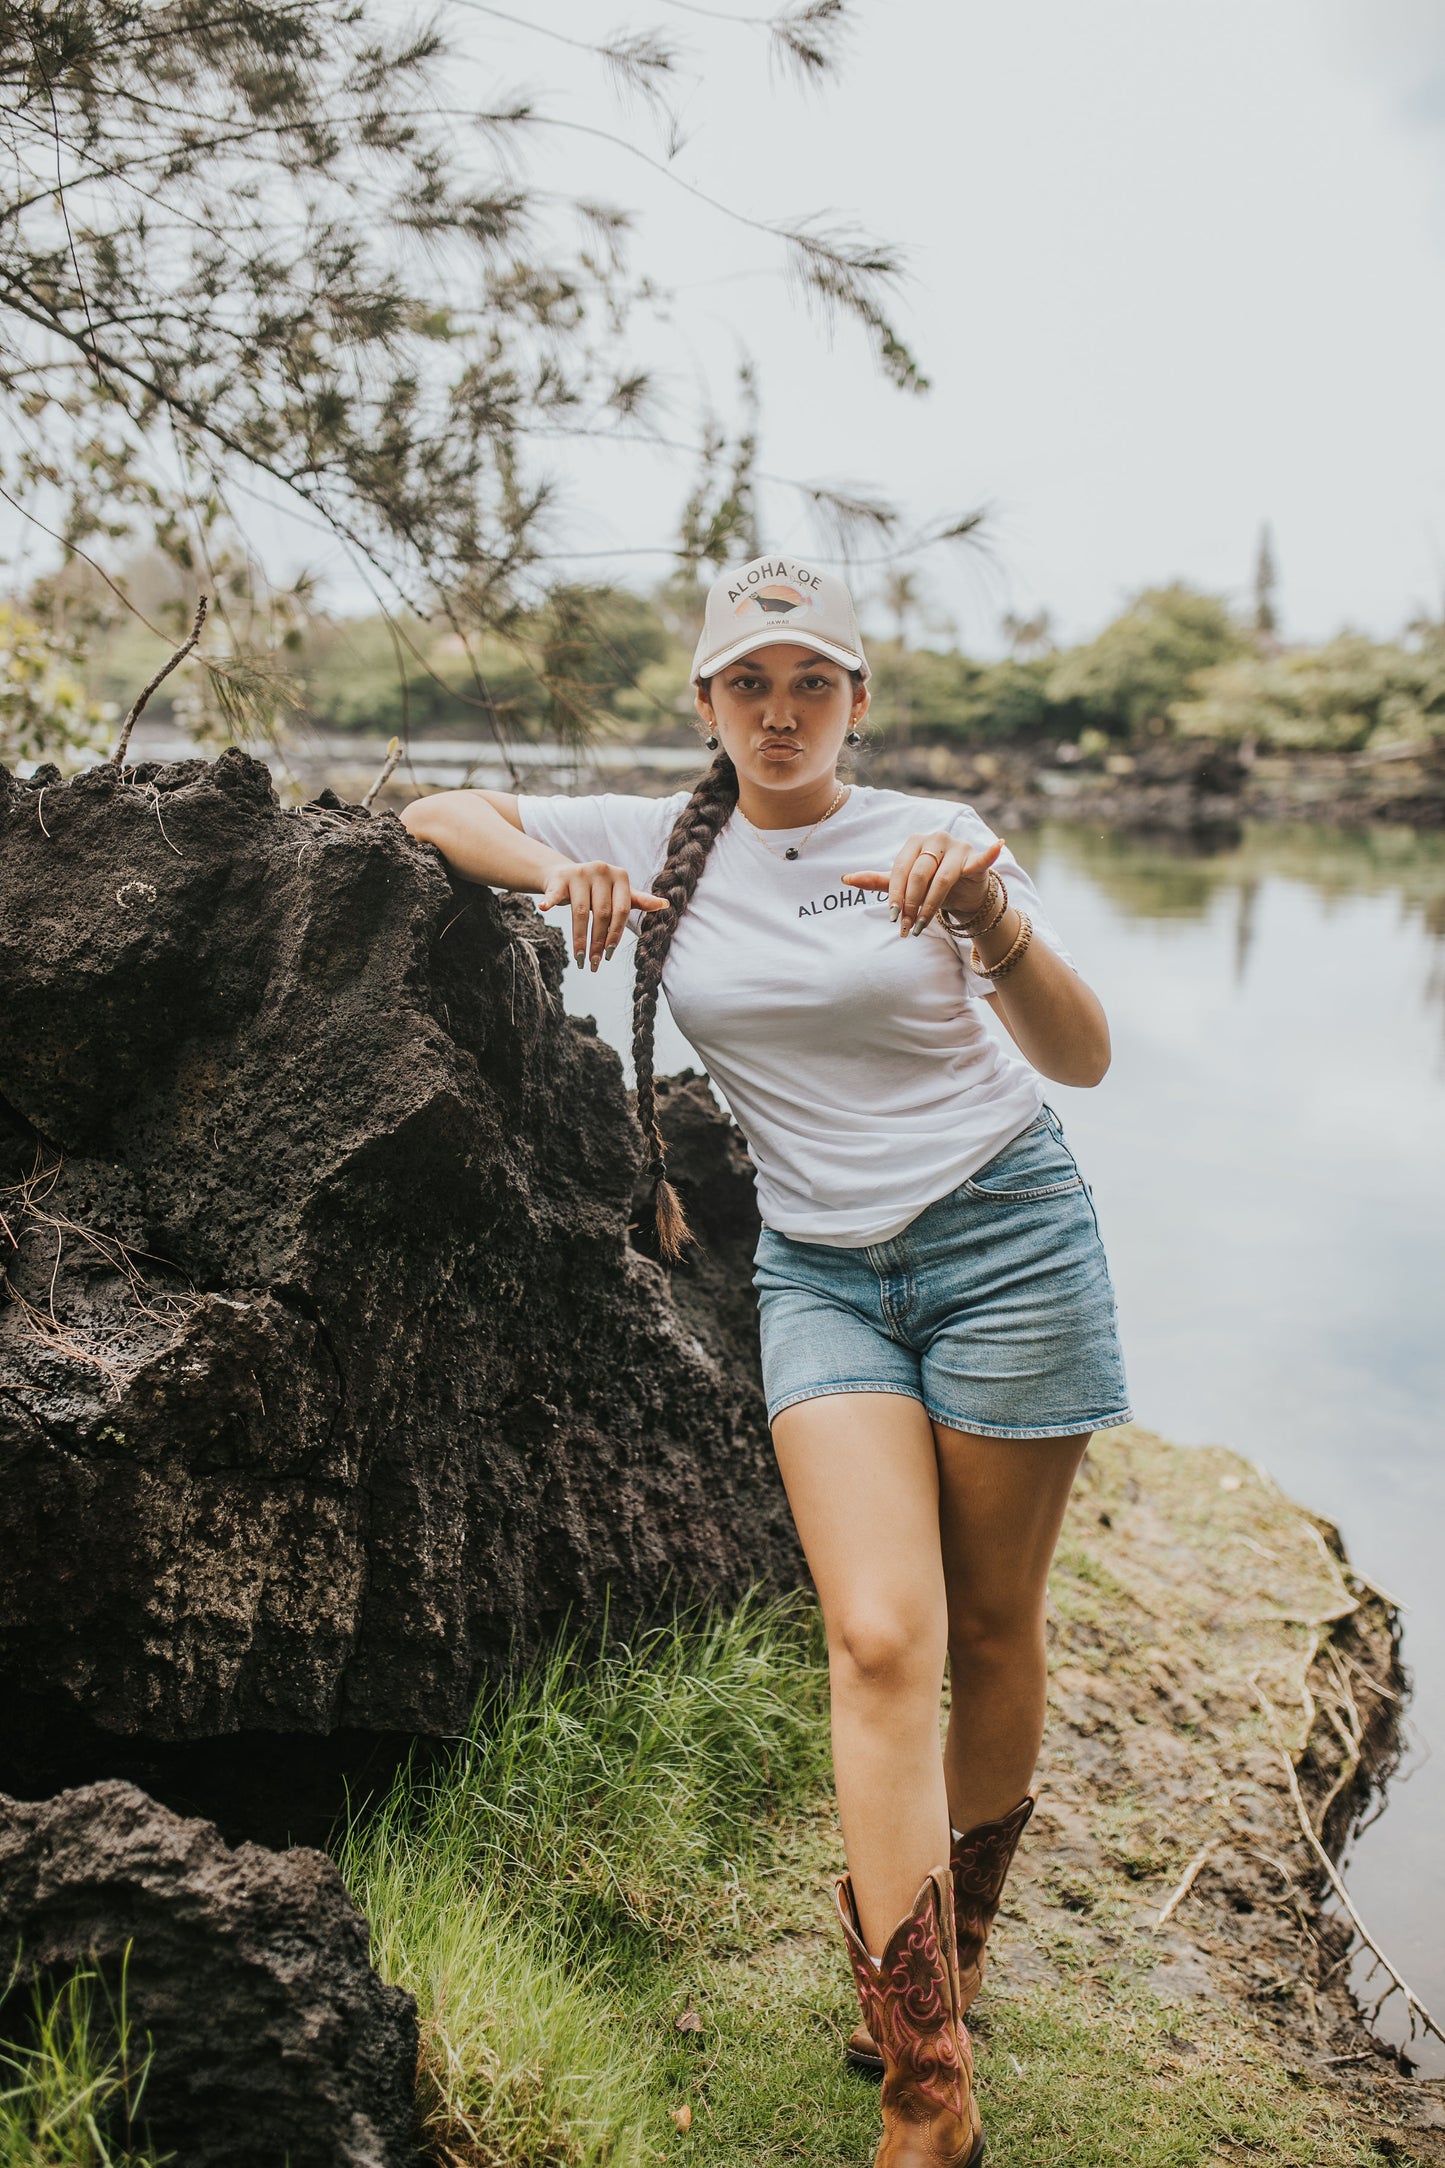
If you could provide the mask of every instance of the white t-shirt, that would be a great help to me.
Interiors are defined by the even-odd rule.
[[[807,830],[758,830],[736,809],[715,841],[667,956],[661,983],[674,1019],[719,1088],[749,1144],[763,1223],[792,1239],[849,1248],[886,1240],[984,1164],[1037,1115],[1043,1096],[1039,1074],[987,1024],[981,998],[993,989],[967,963],[968,946],[934,921],[919,937],[900,937],[884,896],[841,885],[843,873],[888,870],[908,835],[940,828],[982,847],[995,839],[969,806],[855,785],[843,807],[817,829],[794,862],[779,855]],[[626,795],[518,797],[524,832],[575,860],[598,859],[625,867],[635,888],[651,888],[687,790],[658,800]],[[1012,900],[1028,910],[1038,938],[1071,961],[1040,907],[1033,885],[1006,848],[997,863]]]

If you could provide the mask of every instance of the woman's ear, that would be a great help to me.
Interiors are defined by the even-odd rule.
[[[866,679],[855,690],[852,711],[852,719],[855,726],[860,723],[867,714],[871,706],[871,689]]]
[[[699,685],[694,694],[695,710],[699,718],[710,731],[716,727],[716,720],[710,700]]]

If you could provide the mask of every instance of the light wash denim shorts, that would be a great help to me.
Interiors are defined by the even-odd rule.
[[[768,1421],[801,1400],[845,1393],[896,1393],[920,1400],[931,1419],[964,1431],[999,1438],[1064,1437],[1115,1426],[1131,1420],[1113,1287],[1091,1197],[1054,1111],[1047,1107],[993,1159],[886,1241],[854,1249],[799,1242],[764,1227],[754,1257]]]

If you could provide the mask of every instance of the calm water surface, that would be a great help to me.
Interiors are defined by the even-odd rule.
[[[1347,1875],[1361,1914],[1422,1999],[1445,2024],[1445,1151],[1445,840],[1391,831],[1249,830],[1237,846],[1212,854],[1059,824],[1011,840],[1112,1019],[1116,1059],[1099,1091],[1050,1090],[1094,1186],[1119,1292],[1136,1411],[1142,1421],[1181,1443],[1223,1442],[1260,1461],[1291,1494],[1340,1525],[1354,1564],[1405,1605],[1405,1656],[1414,1680],[1407,1758],[1381,1817],[1354,1842]],[[598,975],[569,972],[567,1001],[625,1051],[631,988],[624,952]],[[658,1070],[693,1059],[668,1019],[659,1016]],[[1445,2050],[1416,2047],[1421,2068],[1445,2072]],[[1380,2030],[1402,2038],[1387,2005]]]

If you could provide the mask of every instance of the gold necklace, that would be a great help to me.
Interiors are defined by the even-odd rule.
[[[755,827],[754,831],[764,843],[764,847],[776,858],[796,860],[821,825],[837,811],[848,795],[849,786],[842,786],[825,812],[809,829],[800,843],[788,846],[782,853],[778,853],[766,842],[762,831]]]

